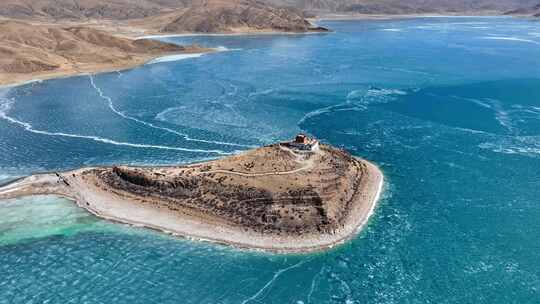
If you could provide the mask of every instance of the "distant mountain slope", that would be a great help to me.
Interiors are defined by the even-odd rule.
[[[525,7],[514,10],[509,11],[504,14],[508,15],[525,16],[527,16],[540,17],[540,2],[539,4],[529,7]]]
[[[24,22],[8,21],[2,21],[0,25],[0,83],[10,82],[18,74],[45,73],[60,72],[64,74],[101,70],[110,67],[122,67],[139,64],[153,57],[163,54],[185,52],[206,51],[195,47],[184,47],[152,40],[134,40],[117,37],[99,30],[82,27],[67,27],[49,26],[42,24],[34,26]]]
[[[294,9],[272,7],[260,1],[254,0],[202,0],[193,3],[189,8],[176,11],[170,14],[168,19],[162,17],[156,18],[164,24],[159,31],[164,32],[225,32],[268,31],[303,32],[313,30],[312,25],[303,17],[302,13]]]
[[[175,22],[167,29],[182,30],[196,27],[203,31],[208,31],[238,27],[246,23],[263,28],[283,27],[287,29],[291,27],[302,28],[301,22],[295,21],[299,15],[298,11],[318,14],[333,13],[380,14],[409,14],[432,13],[472,14],[479,13],[518,13],[530,9],[539,4],[537,0],[379,0],[0,0],[0,16],[11,18],[69,20],[102,19],[123,20],[144,18],[172,13],[176,15]],[[248,11],[238,7],[249,7]]]
[[[0,0],[0,15],[8,18],[21,20],[62,21],[73,21],[82,22],[105,19],[123,21],[142,20],[138,24],[143,26],[150,25],[152,29],[164,32],[221,32],[244,31],[287,31],[302,32],[310,30],[311,24],[305,20],[301,11],[293,8],[275,7],[263,1],[257,0]]]
[[[529,7],[537,4],[538,0],[405,0],[407,1],[399,0],[265,0],[275,5],[282,5],[295,7],[305,11],[334,12],[342,12],[372,14],[406,14],[429,13],[464,13],[487,12],[497,12],[502,13],[511,10],[523,7]]]
[[[118,20],[136,18],[142,18],[160,13],[167,9],[173,8],[184,7],[188,1],[186,0],[2,0],[0,3],[0,16],[12,18],[43,18],[80,20],[85,18],[94,19],[106,18]]]

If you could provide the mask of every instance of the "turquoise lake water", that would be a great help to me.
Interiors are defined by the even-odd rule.
[[[329,21],[321,23],[336,31],[328,34],[296,35],[173,37],[164,40],[179,43],[193,42],[226,50],[197,58],[146,65],[129,71],[46,81],[0,91],[0,181],[35,172],[115,163],[138,164],[187,163],[216,158],[305,132],[379,164],[387,177],[384,194],[366,229],[354,241],[326,253],[284,256],[237,250],[225,247],[179,239],[146,230],[109,223],[91,216],[66,200],[48,195],[0,202],[0,303],[490,303],[540,303],[540,23],[523,19],[499,18],[426,18],[388,21]]]

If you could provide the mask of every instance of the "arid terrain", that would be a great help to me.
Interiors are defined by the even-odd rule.
[[[120,27],[135,27],[136,31],[152,33],[186,33],[198,32],[203,33],[222,33],[262,31],[304,32],[312,30],[313,26],[305,19],[303,13],[298,9],[290,7],[277,7],[263,1],[253,0],[202,0],[198,1],[144,0],[137,1],[121,0],[108,1],[102,0],[8,0],[0,4],[0,17],[21,20],[61,23],[80,23],[86,25],[101,25],[109,23],[108,28],[112,28],[116,25]]]
[[[38,78],[48,78],[57,76],[72,75],[81,73],[123,69],[141,64],[153,58],[169,54],[207,52],[211,50],[195,46],[182,46],[145,39],[137,40],[116,36],[104,31],[82,26],[61,26],[14,21],[0,21],[0,84],[8,84]]]
[[[390,15],[442,14],[445,15],[481,15],[485,14],[498,15],[514,9],[531,7],[538,4],[538,0],[465,0],[461,1],[449,0],[409,0],[405,1],[399,0],[265,0],[269,3],[280,6],[292,6],[313,15],[340,14]]]
[[[141,0],[137,1],[123,0],[5,0],[0,3],[0,85],[14,84],[30,80],[131,68],[159,56],[175,53],[198,53],[211,51],[197,46],[180,46],[154,41],[133,39],[150,35],[196,33],[324,32],[328,30],[308,22],[307,17],[327,16],[336,18],[382,16],[398,16],[420,14],[502,14],[524,16],[540,16],[539,4],[535,0],[520,1],[514,0],[496,1],[465,1],[459,2],[438,0],[401,2],[392,0],[377,1],[367,0],[347,0],[343,1],[329,0],[200,0]]]
[[[217,0],[134,0],[4,0],[0,4],[0,85],[13,84],[39,78],[50,78],[88,72],[99,72],[129,68],[165,54],[203,52],[210,51],[196,46],[178,46],[154,41],[130,39],[151,35],[193,33],[323,32],[328,30],[310,23],[306,17],[328,17],[336,18],[382,16],[397,16],[421,14],[501,14],[525,16],[540,16],[538,2],[534,0],[519,1],[515,0],[493,1],[453,1],[437,0],[404,2],[392,0],[377,1],[371,0]]]
[[[106,19],[121,20],[137,18],[142,18],[158,14],[169,9],[183,7],[187,1],[177,0],[75,0],[2,0],[0,4],[0,16],[11,18],[34,20],[38,19],[47,20],[74,20],[81,21],[87,19]]]
[[[137,37],[156,34],[203,33],[290,32],[326,31],[325,29],[316,27],[306,20],[299,10],[287,8],[277,8],[255,0],[213,0],[195,1],[149,0],[134,1],[122,0],[107,1],[101,0],[7,0],[0,3],[0,85],[13,84],[38,78],[42,79],[70,75],[124,69],[139,65],[159,56],[175,53],[198,53],[211,51],[197,46],[179,46],[153,40],[135,39]]]
[[[292,8],[313,16],[337,13],[364,14],[436,14],[478,14],[483,13],[502,14],[513,10],[528,9],[540,4],[537,0],[466,0],[462,1],[444,0],[410,0],[406,1],[392,0],[262,0],[258,1],[220,0],[139,0],[135,1],[129,0],[4,0],[0,5],[0,15],[12,18],[43,18],[59,20],[70,19],[74,20],[89,19],[112,19],[117,20],[138,19],[174,12],[190,9],[192,13],[203,12],[195,7],[207,6],[208,10],[225,5],[248,5],[290,9]],[[195,18],[201,18],[205,16],[191,16]],[[228,20],[216,20],[219,22]]]
[[[523,7],[513,10],[509,11],[505,13],[506,15],[523,16],[540,18],[540,1],[538,4],[531,6]]]
[[[161,32],[168,33],[196,32],[203,33],[255,32],[259,31],[268,32],[272,31],[295,32],[322,31],[323,29],[314,27],[310,22],[305,19],[302,13],[295,9],[270,6],[260,1],[246,0],[206,0],[202,1],[196,1],[187,8],[177,10],[171,13],[155,17],[151,17],[144,20],[142,24],[154,25],[155,29]]]
[[[355,158],[343,151],[324,145],[314,152],[298,151],[280,144],[275,144],[216,161],[178,167],[129,167],[87,168],[59,174],[48,174],[32,176],[0,188],[0,199],[33,194],[60,194],[76,200],[79,205],[104,218],[153,228],[184,236],[210,240],[237,246],[284,252],[311,251],[330,247],[343,242],[354,236],[371,215],[381,190],[383,177],[378,168],[368,162]]]

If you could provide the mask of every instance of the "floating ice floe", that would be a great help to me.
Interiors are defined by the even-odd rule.
[[[195,53],[191,54],[184,54],[170,55],[157,58],[150,61],[146,64],[154,64],[166,62],[170,62],[177,61],[194,58],[198,58],[204,55],[206,53]]]
[[[159,63],[178,61],[189,59],[198,58],[202,56],[211,53],[192,53],[188,54],[183,54],[169,55],[156,58],[146,63],[148,65]],[[237,51],[241,49],[229,49],[223,46],[219,46],[212,49],[216,52]]]

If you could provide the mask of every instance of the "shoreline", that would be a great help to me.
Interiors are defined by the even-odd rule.
[[[394,20],[405,19],[428,18],[497,18],[512,18],[515,16],[503,15],[494,13],[496,12],[488,13],[484,14],[473,14],[469,15],[457,14],[454,15],[450,14],[399,14],[392,15],[388,14],[325,14],[311,18],[308,18],[308,20],[313,21],[336,21],[359,20]]]
[[[310,235],[306,237],[291,236],[279,237],[248,231],[238,227],[217,224],[195,214],[173,214],[168,209],[158,206],[151,207],[135,203],[131,198],[123,197],[118,197],[108,192],[101,191],[92,185],[84,182],[79,175],[93,168],[85,168],[62,173],[62,177],[71,185],[66,188],[54,174],[40,174],[18,179],[7,183],[0,187],[0,199],[9,199],[37,195],[56,195],[71,200],[80,207],[100,218],[114,222],[156,230],[174,236],[196,241],[201,241],[224,245],[240,249],[287,254],[320,252],[339,246],[356,237],[365,227],[374,213],[383,190],[384,182],[384,176],[378,167],[368,161],[360,160],[369,167],[367,176],[356,200],[362,200],[351,209],[351,213],[343,227],[330,237],[326,235]]]
[[[332,29],[328,31],[317,31],[295,32],[267,31],[256,31],[234,32],[212,33],[194,33],[190,32],[186,33],[170,34],[152,34],[134,37],[133,40],[150,39],[168,38],[181,37],[222,37],[251,36],[255,36],[262,35],[260,36],[282,35],[286,36],[288,35],[292,36],[299,35],[319,35],[332,33]]]
[[[8,89],[33,83],[38,83],[49,80],[66,78],[89,75],[118,72],[131,70],[145,65],[173,61],[177,61],[197,58],[208,54],[234,50],[215,48],[210,48],[210,50],[203,52],[190,52],[168,53],[152,56],[145,56],[132,62],[117,65],[113,64],[101,67],[91,68],[83,71],[69,70],[63,70],[48,72],[39,72],[16,75],[11,75],[10,80],[4,80],[0,79],[0,90]],[[134,37],[133,40],[154,39],[180,37],[215,36],[245,36],[268,35],[308,35],[327,34],[332,32],[282,32],[276,31],[274,32],[249,32],[227,33],[191,33],[177,34],[149,35]],[[187,57],[173,60],[168,60],[158,61],[163,58],[163,59],[183,56]]]
[[[64,71],[57,71],[49,73],[32,73],[14,76],[15,80],[6,81],[0,80],[0,90],[9,89],[34,83],[40,83],[47,80],[62,79],[80,76],[100,74],[127,71],[149,64],[158,59],[175,56],[190,56],[190,57],[174,60],[177,61],[192,58],[196,56],[198,57],[217,52],[222,52],[222,50],[212,49],[210,51],[202,52],[193,52],[169,53],[152,56],[147,56],[143,59],[139,61],[123,64],[100,67],[86,71],[76,71],[72,70]]]
[[[60,79],[84,75],[117,72],[130,70],[142,66],[160,58],[178,55],[197,55],[201,56],[215,52],[219,52],[222,50],[212,49],[210,51],[193,53],[189,52],[166,54],[151,56],[144,56],[132,62],[118,65],[113,64],[105,66],[97,67],[82,71],[70,70],[63,70],[48,72],[14,75],[8,80],[0,80],[0,90],[16,87],[32,83],[55,79]],[[363,14],[328,14],[306,19],[314,22],[327,21],[370,20],[382,20],[428,18],[516,18],[516,16],[510,16],[493,14],[477,15],[417,14],[391,15]],[[123,35],[134,40],[167,38],[182,37],[220,37],[218,36],[229,37],[267,35],[319,35],[332,33],[331,29],[329,32],[319,31],[295,32],[265,31],[251,31],[224,33],[196,33],[160,34],[151,34],[139,36],[129,35]]]

